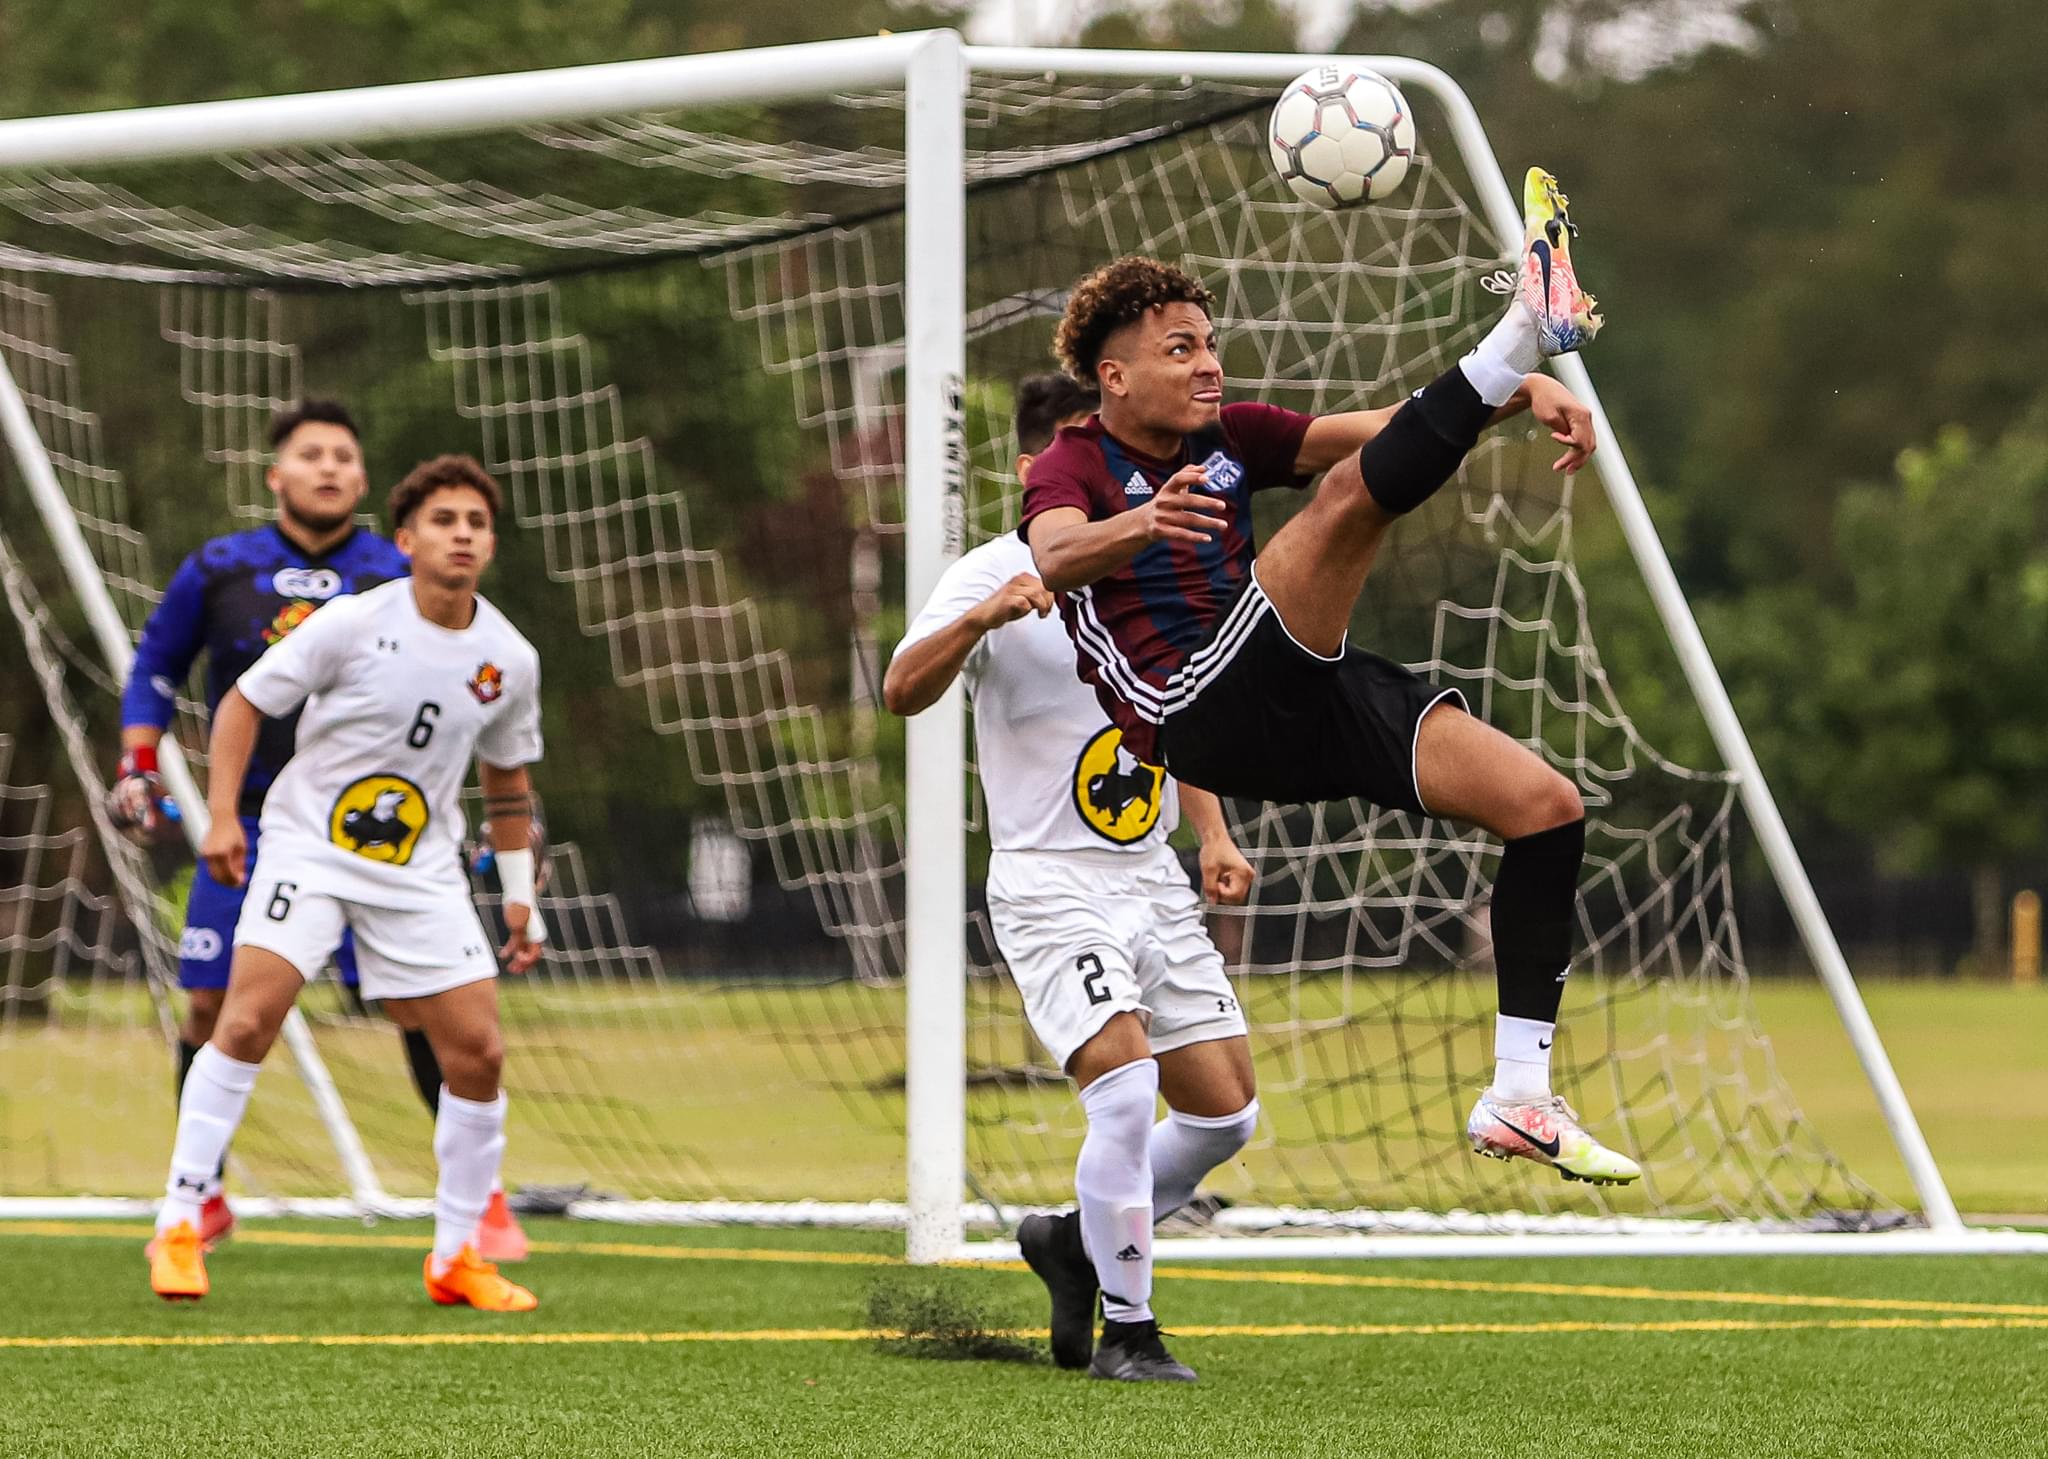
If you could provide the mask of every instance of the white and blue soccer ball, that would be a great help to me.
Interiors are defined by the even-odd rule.
[[[1301,75],[1284,90],[1272,114],[1268,137],[1273,163],[1291,190],[1304,201],[1332,210],[1388,198],[1402,185],[1414,156],[1417,135],[1413,115],[1399,89],[1387,78],[1362,66],[1332,62]]]

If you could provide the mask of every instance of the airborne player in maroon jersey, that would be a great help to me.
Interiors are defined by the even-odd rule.
[[[1503,842],[1491,906],[1500,1004],[1494,1078],[1473,1109],[1466,1131],[1477,1153],[1551,1164],[1568,1178],[1613,1183],[1638,1179],[1637,1163],[1599,1144],[1549,1087],[1549,1054],[1569,963],[1586,826],[1579,789],[1529,749],[1470,715],[1462,695],[1349,643],[1350,616],[1387,531],[1451,477],[1486,426],[1528,409],[1566,448],[1557,469],[1576,471],[1595,449],[1590,413],[1557,381],[1534,372],[1543,358],[1579,348],[1601,324],[1571,269],[1567,204],[1549,175],[1532,169],[1524,255],[1506,315],[1464,360],[1403,403],[1375,410],[1314,417],[1250,403],[1225,403],[1211,293],[1195,278],[1154,258],[1120,258],[1079,281],[1070,296],[1055,342],[1066,370],[1102,394],[1098,416],[1066,431],[1037,459],[1025,493],[1022,528],[1044,585],[1059,592],[1080,668],[1133,753],[1217,794],[1291,804],[1360,797],[1380,806],[1475,824]],[[1314,497],[1259,550],[1252,539],[1251,495],[1275,487],[1302,487],[1321,474]],[[1133,1154],[1128,1204],[1149,1200],[1141,1151]]]

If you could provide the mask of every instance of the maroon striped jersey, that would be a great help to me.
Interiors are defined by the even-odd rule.
[[[1251,494],[1272,487],[1305,485],[1294,465],[1312,416],[1253,402],[1222,406],[1217,422],[1183,438],[1178,454],[1165,460],[1142,454],[1109,434],[1098,415],[1065,430],[1033,462],[1024,499],[1022,532],[1027,538],[1032,519],[1050,509],[1072,506],[1095,522],[1144,506],[1175,471],[1192,462],[1208,466],[1207,492],[1228,506],[1219,531],[1205,543],[1154,541],[1121,569],[1092,584],[1060,594],[1061,615],[1076,648],[1080,678],[1090,684],[1133,755],[1157,764],[1159,728],[1169,711],[1172,680],[1189,655],[1208,641],[1249,577],[1255,552]]]

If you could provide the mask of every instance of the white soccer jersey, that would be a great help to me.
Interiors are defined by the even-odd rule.
[[[459,799],[473,757],[506,769],[540,759],[539,655],[500,613],[479,596],[472,625],[458,632],[434,624],[419,614],[410,579],[399,579],[331,603],[264,654],[236,683],[243,695],[264,715],[283,716],[304,705],[294,754],[268,793],[261,821],[262,861],[319,867],[327,896],[374,907],[418,908],[469,895],[458,852],[464,824]]]
[[[1093,691],[1078,678],[1074,648],[1057,616],[1027,615],[984,636],[964,666],[963,681],[972,702],[978,766],[988,807],[994,851],[1153,850],[1179,822],[1175,785],[1160,767],[1140,763],[1121,745],[1121,732],[1108,722]],[[1036,572],[1030,548],[1013,531],[970,551],[951,565],[908,629],[897,652],[948,626],[1016,575]]]

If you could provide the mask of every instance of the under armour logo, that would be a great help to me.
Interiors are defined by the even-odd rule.
[[[1135,1244],[1129,1244],[1115,1255],[1118,1261],[1135,1261],[1142,1260],[1144,1255]]]

